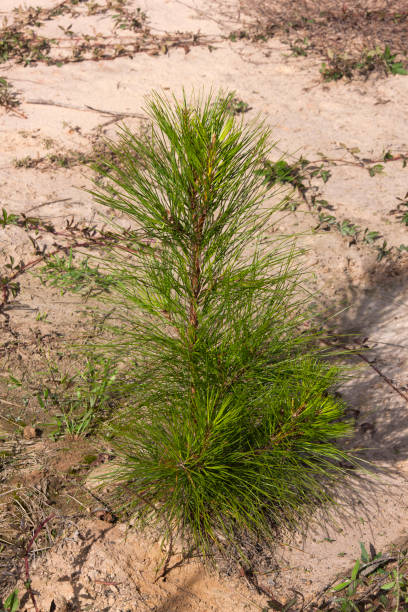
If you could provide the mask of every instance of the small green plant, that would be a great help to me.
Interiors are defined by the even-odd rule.
[[[383,173],[384,167],[382,164],[375,164],[375,165],[368,168],[369,175],[372,177],[376,176],[375,175]]]
[[[396,198],[399,202],[396,208],[390,211],[390,214],[396,215],[400,222],[408,227],[408,191],[403,198]],[[1,218],[0,221],[1,224]]]
[[[375,70],[388,74],[396,74],[407,75],[408,71],[404,67],[403,63],[397,60],[397,54],[391,53],[390,49],[387,45],[384,50],[377,46],[374,50],[365,50],[357,57],[344,53],[335,52],[330,49],[327,50],[327,62],[322,63],[320,71],[324,80],[328,81],[335,80],[339,80],[343,78],[352,79],[354,75],[367,76]]]
[[[16,25],[1,28],[0,47],[0,63],[5,62],[11,59],[15,59],[18,63],[22,63],[26,66],[30,65],[39,61],[46,61],[48,55],[53,41],[37,35],[32,29],[21,29]]]
[[[229,107],[233,94],[171,101],[154,93],[148,108],[152,122],[149,142],[123,128],[118,144],[111,144],[120,163],[109,163],[109,172],[101,168],[105,181],[92,192],[97,203],[126,215],[135,232],[123,238],[128,251],[119,250],[120,240],[105,253],[105,265],[116,279],[104,301],[115,308],[115,319],[105,331],[110,339],[88,349],[110,357],[118,375],[114,385],[127,407],[117,412],[111,429],[120,464],[116,473],[139,520],[158,520],[168,533],[173,530],[184,533],[203,552],[225,540],[237,550],[241,533],[270,537],[277,523],[293,520],[330,497],[328,486],[345,473],[341,463],[349,457],[334,441],[349,432],[341,401],[332,392],[341,370],[325,360],[325,350],[317,343],[307,296],[301,289],[303,278],[298,251],[290,238],[269,238],[273,212],[262,205],[271,188],[265,184],[264,161],[270,149],[268,130],[261,124],[245,124],[231,116]]]
[[[130,11],[123,9],[119,13],[111,16],[115,23],[115,27],[119,29],[123,29],[136,31],[140,30],[144,27],[146,20],[146,13],[139,8],[134,11]]]
[[[7,597],[3,602],[3,604],[2,605],[0,601],[0,604],[2,612],[17,612],[18,609],[19,611],[20,603],[18,595],[18,590],[14,589]]]
[[[239,98],[238,97],[234,97],[231,99],[229,99],[228,107],[230,111],[233,115],[237,115],[245,113],[249,111],[251,107],[245,102]]]
[[[58,411],[51,422],[44,424],[51,428],[51,438],[56,439],[65,435],[70,435],[76,438],[88,435],[96,430],[110,415],[112,406],[118,399],[113,389],[116,376],[116,372],[113,367],[111,361],[103,358],[95,359],[88,358],[80,369],[73,375],[61,374],[56,366],[51,366],[49,375],[54,384],[52,389],[45,385],[37,394],[37,401],[45,413]]]
[[[402,551],[395,554],[389,554],[376,553],[371,545],[369,554],[362,542],[360,542],[361,556],[355,563],[350,576],[340,582],[331,589],[333,597],[321,604],[318,609],[336,612],[382,612],[406,610],[408,602],[407,551]]]
[[[14,164],[16,168],[32,168],[37,166],[39,161],[29,155],[22,158],[19,158],[14,160]]]
[[[3,106],[7,111],[12,110],[19,106],[20,102],[18,94],[14,90],[12,86],[6,78],[0,77],[0,106]]]
[[[337,221],[335,216],[324,213],[320,213],[318,217],[319,221],[319,223],[316,229],[322,225],[335,226],[337,226]]]
[[[348,236],[355,237],[359,231],[360,228],[356,225],[352,223],[348,220],[343,220],[342,222],[338,223],[338,228],[340,232],[343,236]]]
[[[336,81],[345,78],[351,79],[353,75],[353,66],[347,54],[341,54],[332,52],[328,49],[328,61],[321,64],[320,73],[325,81]]]
[[[43,321],[43,322],[47,321],[48,315],[48,313],[44,312],[43,313],[39,311],[36,316],[36,321]]]
[[[5,209],[3,208],[1,213],[0,220],[0,224],[4,229],[7,225],[11,225],[15,224],[19,217],[17,215],[10,213]]]
[[[98,267],[93,267],[89,265],[89,257],[82,259],[78,264],[74,262],[73,254],[71,249],[68,256],[60,256],[56,255],[47,259],[44,265],[35,275],[40,279],[43,284],[59,288],[63,296],[66,292],[79,293],[87,297],[94,296],[104,291],[108,291],[113,282],[113,278],[108,274],[103,274]]]
[[[373,230],[369,231],[367,227],[364,232],[363,241],[368,244],[372,244],[381,237],[381,236],[380,232]]]
[[[407,75],[408,71],[404,67],[402,61],[396,61],[397,54],[391,53],[390,49],[387,44],[381,57],[386,65],[389,71],[393,74]]]
[[[294,56],[307,56],[310,48],[310,44],[309,39],[306,37],[302,39],[299,39],[299,38],[292,42],[290,42],[290,47],[291,51]]]
[[[306,175],[302,170],[310,163],[302,157],[300,160],[291,166],[287,161],[283,159],[273,162],[265,159],[262,170],[258,171],[260,175],[264,177],[264,183],[271,188],[278,184],[290,184],[302,193],[304,193],[306,189],[304,182]]]
[[[381,246],[377,246],[375,247],[377,251],[377,261],[379,262],[391,253],[392,247],[387,248],[387,242],[388,241],[384,240],[382,245]]]

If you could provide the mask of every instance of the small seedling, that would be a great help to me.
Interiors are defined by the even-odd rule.
[[[82,259],[78,265],[74,261],[72,248],[68,256],[69,257],[56,255],[47,259],[43,267],[35,274],[41,281],[45,285],[59,288],[63,296],[66,292],[79,293],[87,297],[93,296],[108,291],[113,282],[113,278],[108,274],[104,274],[96,267],[89,266],[89,258]]]
[[[368,168],[369,175],[372,177],[377,176],[375,175],[379,174],[383,173],[384,167],[384,165],[380,164],[376,164]]]
[[[393,74],[407,75],[408,71],[404,67],[402,61],[396,61],[397,54],[392,54],[388,45],[387,45],[383,53],[382,57],[389,71]]]
[[[308,161],[301,157],[298,162],[292,165],[290,165],[287,161],[282,159],[276,162],[272,162],[267,159],[264,163],[264,168],[258,172],[264,177],[264,183],[272,189],[277,184],[290,184],[302,193],[306,192],[306,186],[304,182],[306,175],[302,170],[308,165]]]
[[[8,111],[14,109],[20,105],[19,95],[14,90],[11,84],[7,80],[6,78],[0,77],[0,106],[2,106]]]
[[[341,234],[341,235],[355,237],[359,231],[360,229],[358,226],[352,223],[348,220],[344,220],[338,224],[338,228]]]
[[[350,61],[347,56],[339,55],[341,54],[334,53],[329,50],[328,53],[328,63],[324,62],[322,63],[320,68],[320,72],[322,76],[325,81],[335,81],[345,78],[351,79],[353,74],[352,65],[350,65]]]
[[[336,218],[335,216],[324,213],[320,213],[318,217],[319,221],[319,225],[318,227],[322,224],[326,224],[329,226],[334,226],[337,222]]]
[[[331,589],[334,597],[322,603],[319,609],[335,612],[384,612],[405,610],[408,602],[407,557],[407,551],[400,552],[396,555],[376,553],[371,544],[369,554],[361,541],[360,543],[361,557],[356,561],[350,576],[342,581]]]
[[[306,36],[305,38],[301,39],[297,38],[294,42],[290,42],[290,48],[294,56],[307,56],[308,52],[311,47],[309,40]]]
[[[40,161],[28,155],[22,158],[19,158],[14,160],[14,164],[16,168],[33,168],[37,166],[39,162]]]
[[[374,230],[370,231],[367,227],[364,231],[363,241],[368,244],[372,244],[381,237],[381,236],[380,232]]]
[[[380,47],[370,50],[364,50],[359,57],[352,56],[346,53],[338,53],[331,50],[327,50],[327,62],[322,63],[320,71],[325,81],[335,80],[339,80],[343,78],[352,79],[355,74],[367,77],[373,70],[379,70],[387,74],[397,74],[406,75],[408,72],[401,61],[396,60],[397,54],[391,53],[390,49],[387,45],[383,51]]]
[[[15,224],[18,219],[18,215],[13,214],[8,212],[7,210],[3,208],[2,211],[0,218],[0,224],[4,229],[7,225],[11,225]]]
[[[139,8],[134,11],[128,11],[124,9],[120,12],[112,16],[115,23],[115,28],[120,29],[132,30],[135,31],[140,30],[144,27],[147,18],[146,13]]]
[[[331,171],[329,170],[324,170],[322,169],[318,174],[322,179],[324,183],[328,183],[327,182],[331,176]]]
[[[38,314],[36,316],[36,321],[40,321],[44,322],[47,321],[48,315],[48,313],[44,312],[45,313],[38,312]]]
[[[54,365],[51,373],[55,388],[52,392],[49,387],[45,387],[37,395],[38,403],[45,413],[49,413],[51,409],[57,408],[58,412],[46,426],[51,428],[50,437],[55,440],[66,435],[70,435],[76,438],[88,436],[98,428],[110,414],[110,408],[116,401],[114,386],[117,375],[110,360],[102,358],[98,360],[89,358],[81,368],[73,375],[69,376],[60,372]]]
[[[387,241],[384,240],[382,245],[380,246],[376,246],[376,249],[378,253],[377,256],[377,261],[380,262],[383,258],[387,256],[391,253],[392,247],[388,248],[387,247]]]
[[[243,30],[238,30],[240,31],[234,31],[229,33],[228,37],[231,42],[235,42],[242,39],[249,38],[249,35],[247,31]]]
[[[230,111],[233,115],[236,115],[243,114],[249,111],[251,108],[248,104],[239,98],[238,97],[234,97],[228,102],[228,107]]]
[[[390,210],[390,214],[396,215],[400,222],[407,226],[408,226],[408,191],[403,198],[396,197],[399,202],[396,209]]]

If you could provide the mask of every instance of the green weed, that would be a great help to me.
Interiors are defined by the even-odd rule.
[[[14,109],[20,105],[19,95],[14,90],[12,86],[6,78],[0,77],[0,106],[3,106],[6,110],[10,110]]]
[[[139,8],[134,11],[130,11],[123,9],[118,13],[112,16],[115,23],[115,27],[119,29],[133,30],[134,31],[141,30],[144,26],[147,18],[146,13]]]
[[[379,174],[383,173],[384,167],[382,164],[375,164],[375,165],[368,168],[369,175],[372,177],[378,174]]]
[[[54,413],[52,421],[43,425],[50,429],[50,435],[54,440],[66,435],[70,435],[76,438],[94,433],[103,422],[111,415],[112,407],[118,399],[114,390],[114,383],[116,379],[116,373],[110,360],[101,358],[97,359],[88,358],[80,369],[72,375],[60,372],[57,366],[51,364],[47,374],[52,384],[42,386],[36,395],[38,403],[45,414]]]
[[[244,101],[237,97],[233,97],[233,98],[229,100],[228,107],[230,111],[233,115],[237,115],[245,113],[249,111],[250,109],[250,105],[245,102]]]
[[[406,610],[408,602],[407,551],[386,554],[378,553],[370,546],[370,553],[368,553],[363,543],[360,541],[361,557],[355,563],[350,575],[334,586],[331,590],[333,595],[328,601],[324,601],[319,607],[320,610],[329,610],[333,612],[382,612]]]
[[[408,226],[408,191],[403,198],[396,198],[399,202],[396,208],[390,211],[390,214],[396,215],[399,221],[406,226]],[[1,224],[1,219],[0,222]]]
[[[386,74],[394,74],[407,75],[408,71],[404,67],[403,62],[397,60],[397,54],[391,53],[390,49],[387,45],[383,51],[378,45],[375,49],[363,51],[358,59],[346,53],[336,53],[329,49],[327,52],[327,61],[322,63],[320,71],[324,80],[328,81],[335,80],[339,80],[343,78],[351,79],[356,75],[367,76],[375,70],[380,71]]]
[[[311,47],[309,39],[306,37],[302,39],[299,39],[299,38],[294,41],[290,42],[290,47],[291,51],[294,56],[302,56],[306,57]]]
[[[381,236],[380,232],[373,230],[369,231],[367,227],[364,232],[363,241],[368,244],[372,244],[381,237]]]
[[[51,45],[54,41],[37,35],[33,30],[22,30],[17,26],[11,26],[0,29],[0,63],[14,59],[18,63],[22,63],[26,66],[30,65],[39,61],[46,61],[50,51]]]
[[[271,188],[272,188],[277,184],[290,184],[302,193],[306,192],[306,186],[304,182],[306,178],[306,172],[302,172],[307,166],[309,162],[305,159],[301,157],[298,162],[291,165],[285,160],[282,159],[276,162],[274,162],[267,160],[265,161],[262,169],[257,172],[264,177],[264,184]]]
[[[379,262],[391,253],[392,247],[387,248],[387,242],[388,241],[384,240],[382,245],[381,246],[377,246],[375,247],[377,251],[377,261]]]
[[[20,603],[18,595],[18,590],[14,589],[6,598],[3,602],[2,605],[0,601],[0,606],[2,606],[2,611],[7,612],[16,612],[18,611],[20,607]]]
[[[89,258],[84,258],[77,265],[74,261],[71,249],[68,256],[60,256],[56,255],[47,259],[42,268],[34,274],[40,279],[43,284],[59,288],[63,296],[66,292],[79,293],[87,297],[95,296],[102,292],[108,291],[113,282],[113,277],[108,274],[103,274],[98,267],[93,267],[89,265]]]
[[[28,155],[22,158],[15,159],[14,162],[14,166],[17,168],[35,168],[38,164],[39,163],[38,159],[36,159]]]

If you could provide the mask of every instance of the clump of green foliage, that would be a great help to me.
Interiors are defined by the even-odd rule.
[[[403,225],[408,226],[408,191],[403,198],[397,198],[398,204],[396,208],[390,211],[391,213],[396,215],[399,220]]]
[[[55,255],[47,259],[40,271],[36,274],[43,284],[48,284],[49,286],[58,287],[63,295],[67,292],[79,293],[87,297],[94,296],[104,291],[108,291],[113,281],[108,275],[104,275],[98,268],[90,266],[88,262],[88,258],[83,259],[77,264],[74,260],[71,248],[68,257]]]
[[[265,160],[263,168],[259,171],[264,177],[264,183],[272,187],[278,183],[285,184],[289,184],[298,189],[302,193],[306,192],[306,187],[304,183],[306,176],[302,171],[309,163],[308,161],[301,157],[298,163],[291,165],[284,159],[279,160],[276,162],[272,162],[269,160]]]
[[[354,75],[367,76],[374,71],[379,71],[386,75],[393,74],[407,75],[408,73],[403,62],[397,59],[397,53],[392,53],[388,45],[383,49],[378,46],[374,49],[363,51],[358,58],[351,56],[346,53],[336,53],[329,49],[327,52],[327,62],[322,63],[320,71],[324,80],[328,81],[335,80],[339,80],[343,78],[352,79]]]
[[[319,609],[334,612],[374,612],[406,610],[408,602],[408,594],[407,563],[408,555],[406,550],[396,550],[389,553],[377,553],[371,543],[368,552],[365,547],[363,542],[360,542],[361,556],[355,563],[349,576],[343,579],[330,589],[331,593],[327,599],[328,591],[326,592],[325,600],[319,604]]]
[[[2,609],[6,612],[15,612],[19,609],[20,603],[18,595],[18,590],[14,589],[7,597],[4,601],[2,605]]]
[[[6,78],[0,77],[0,106],[4,107],[8,111],[14,109],[20,105],[20,101],[17,93],[13,90],[12,86]]]
[[[264,161],[271,148],[268,129],[261,123],[247,124],[231,115],[232,94],[171,101],[154,93],[147,108],[153,123],[148,141],[123,128],[118,144],[111,144],[116,162],[109,161],[98,171],[105,176],[92,193],[99,204],[126,215],[132,229],[105,253],[103,265],[113,281],[105,301],[116,309],[107,329],[110,338],[98,348],[115,366],[117,385],[126,408],[115,416],[113,434],[121,466],[115,476],[123,485],[136,514],[141,520],[156,521],[191,538],[203,553],[220,541],[236,543],[240,532],[268,537],[278,522],[298,519],[304,510],[329,498],[328,485],[345,473],[341,466],[348,455],[337,446],[335,440],[349,433],[341,402],[332,391],[339,378],[339,368],[325,359],[324,351],[316,341],[298,251],[291,238],[270,238],[273,210],[263,204],[270,189],[263,174]]]

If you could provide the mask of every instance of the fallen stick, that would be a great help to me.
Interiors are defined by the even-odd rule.
[[[65,202],[70,200],[73,198],[65,198],[61,199],[58,199],[44,202],[40,204],[34,206],[30,208],[26,211],[24,212],[28,213],[32,211],[48,205]]]
[[[118,112],[101,109],[96,108],[89,105],[81,106],[76,105],[67,103],[56,102],[51,100],[37,99],[24,100],[26,104],[37,105],[42,105],[53,106],[72,109],[84,112],[94,112],[115,117],[133,117],[137,118],[146,119],[142,114],[123,111],[124,112]]]

